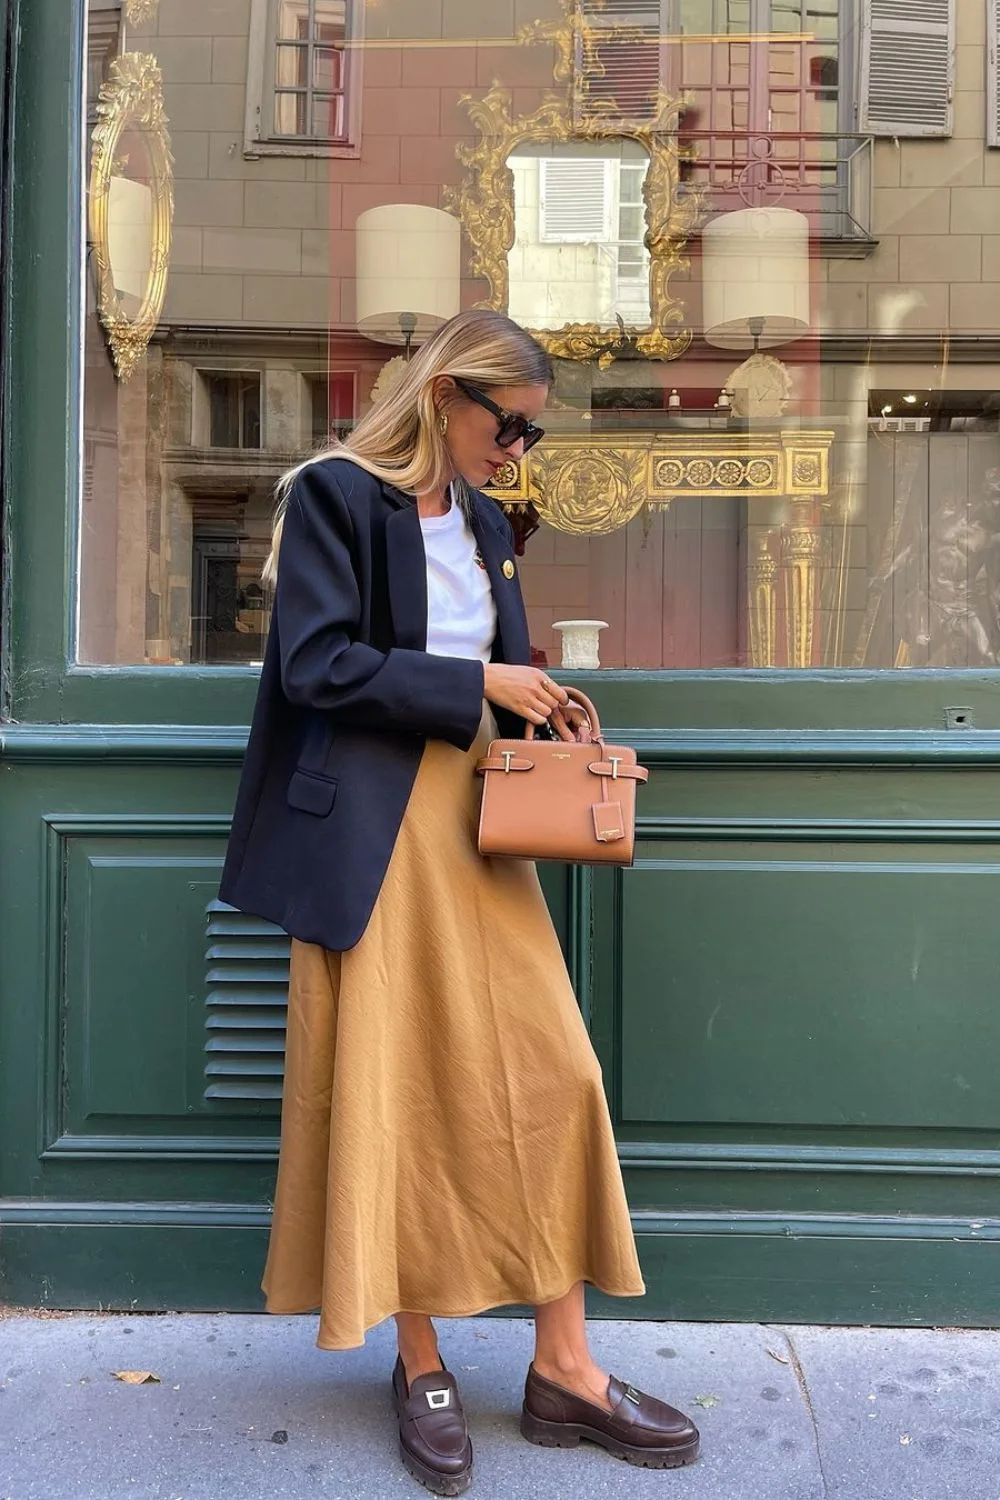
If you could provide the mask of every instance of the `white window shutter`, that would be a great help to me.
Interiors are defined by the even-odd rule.
[[[864,22],[862,40],[860,130],[874,135],[903,137],[948,136],[952,133],[956,0],[864,0]]]
[[[661,79],[661,39],[663,34],[661,0],[584,0],[582,11],[585,20],[597,31],[607,30],[607,40],[596,41],[597,54],[604,71],[584,78],[583,93],[587,106],[607,115],[609,111],[625,120],[640,121],[654,118]]]
[[[989,0],[988,9],[987,66],[987,142],[990,147],[1000,147],[1000,0]]]
[[[541,177],[541,239],[546,242],[606,242],[611,238],[609,176],[610,161],[602,158],[569,157],[565,158],[543,158]]]
[[[598,0],[584,0],[581,11],[589,22],[599,22],[603,21],[607,24],[649,26],[655,25],[658,30],[661,19],[661,0],[604,0],[603,4]]]

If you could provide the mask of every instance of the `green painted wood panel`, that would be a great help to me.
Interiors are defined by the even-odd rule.
[[[798,844],[757,846],[687,843],[683,858],[646,859],[622,881],[619,1118],[622,1129],[643,1122],[821,1127],[926,1128],[988,1131],[998,1123],[996,1079],[1000,1072],[1000,996],[995,945],[995,912],[1000,879],[1000,846],[971,847]]]

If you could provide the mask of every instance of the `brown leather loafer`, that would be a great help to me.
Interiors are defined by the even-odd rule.
[[[399,1420],[400,1456],[409,1473],[434,1494],[457,1497],[468,1488],[472,1478],[473,1452],[455,1376],[445,1369],[421,1375],[408,1386],[401,1357],[397,1359],[392,1378],[394,1402]]]
[[[674,1468],[695,1462],[699,1453],[700,1440],[697,1428],[683,1413],[611,1376],[607,1393],[614,1409],[610,1412],[540,1375],[531,1364],[527,1377],[520,1432],[530,1441],[544,1446],[575,1447],[585,1438],[632,1464],[652,1468]]]

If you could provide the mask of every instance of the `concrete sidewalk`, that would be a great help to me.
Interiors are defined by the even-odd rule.
[[[460,1378],[475,1445],[477,1474],[470,1494],[482,1500],[622,1500],[667,1495],[687,1500],[944,1500],[1000,1500],[1000,1333],[605,1322],[591,1323],[594,1352],[610,1370],[692,1412],[703,1432],[703,1458],[690,1469],[662,1472],[631,1468],[589,1444],[575,1450],[545,1450],[525,1443],[516,1429],[523,1382],[532,1347],[532,1326],[523,1319],[439,1320],[443,1357]],[[314,1349],[314,1320],[222,1315],[165,1316],[25,1315],[0,1313],[0,1500],[417,1500],[424,1493],[399,1465],[387,1384],[395,1349],[391,1323],[373,1332],[363,1350],[331,1355]],[[126,1386],[111,1371],[154,1371],[160,1383]]]

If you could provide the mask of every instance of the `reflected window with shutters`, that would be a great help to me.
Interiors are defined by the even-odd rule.
[[[249,37],[249,65],[246,130],[247,150],[266,149],[271,155],[289,149],[306,154],[313,148],[342,153],[358,146],[363,0],[253,0]]]

